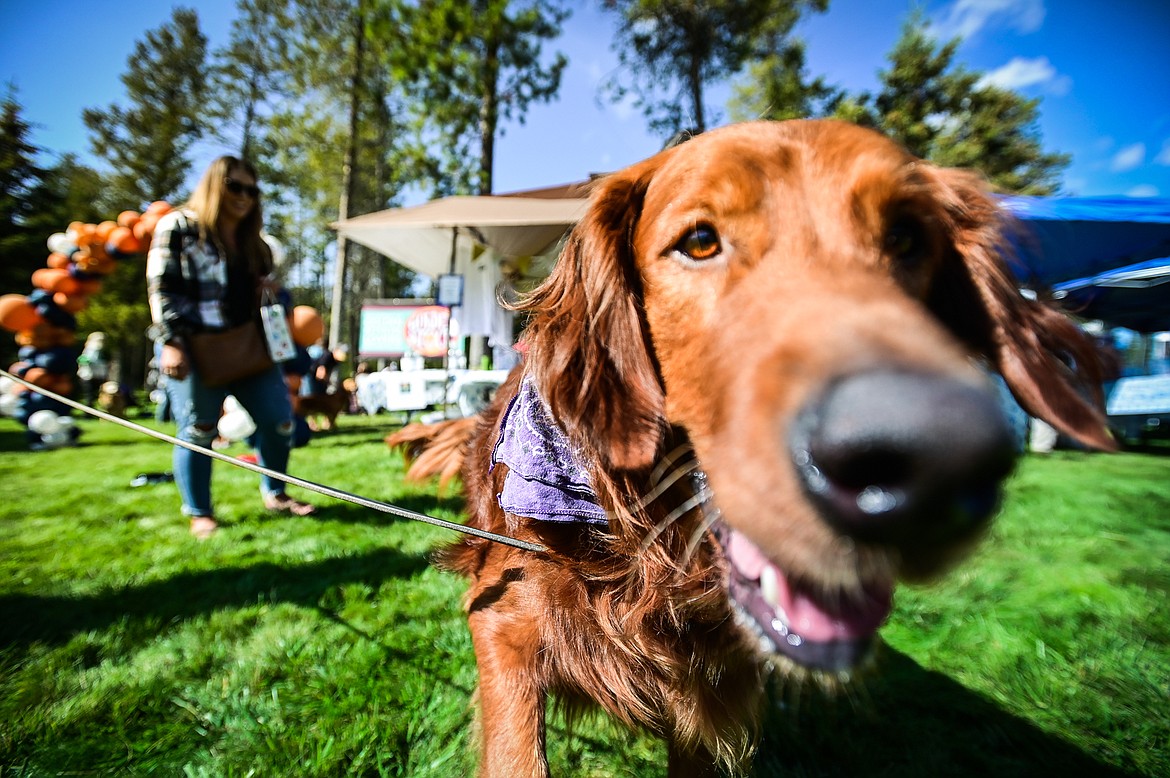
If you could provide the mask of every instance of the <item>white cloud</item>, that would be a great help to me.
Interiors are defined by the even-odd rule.
[[[1150,198],[1159,196],[1159,191],[1154,185],[1143,184],[1134,187],[1125,194],[1130,197],[1141,198]]]
[[[1010,28],[1022,34],[1034,32],[1042,26],[1045,16],[1044,0],[956,0],[949,8],[942,11],[935,21],[934,28],[940,39],[947,40],[956,37],[970,39],[989,26],[1001,26]]]
[[[991,85],[1008,90],[1016,90],[1035,85],[1045,85],[1051,93],[1060,95],[1067,94],[1071,86],[1071,79],[1059,73],[1047,57],[1028,58],[1016,57],[1004,65],[984,75],[977,86]]]
[[[1166,139],[1163,143],[1161,150],[1154,159],[1154,162],[1158,164],[1170,166],[1170,139]]]
[[[1136,143],[1131,145],[1123,147],[1113,157],[1111,162],[1110,169],[1115,172],[1123,172],[1132,170],[1140,166],[1143,162],[1145,158],[1145,147],[1144,143]]]

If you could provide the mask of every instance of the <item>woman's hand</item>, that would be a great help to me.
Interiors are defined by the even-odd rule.
[[[186,378],[190,369],[187,355],[181,347],[172,343],[167,343],[162,348],[159,363],[159,368],[163,376],[177,380],[182,380]]]

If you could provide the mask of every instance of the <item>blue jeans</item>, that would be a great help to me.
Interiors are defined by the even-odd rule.
[[[259,465],[281,473],[287,472],[292,433],[294,428],[292,410],[287,387],[279,367],[274,367],[262,374],[215,388],[205,386],[193,370],[182,380],[169,379],[165,386],[170,408],[178,426],[178,439],[209,448],[217,434],[217,427],[226,395],[234,395],[256,424],[254,440]],[[211,458],[176,445],[173,456],[173,470],[182,501],[182,512],[189,516],[213,516],[211,496]],[[264,496],[279,495],[285,492],[285,482],[262,475],[261,491]]]

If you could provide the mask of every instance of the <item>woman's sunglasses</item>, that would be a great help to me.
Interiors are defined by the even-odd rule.
[[[224,183],[227,190],[233,194],[237,195],[246,194],[254,199],[259,198],[261,191],[257,185],[245,184],[230,178],[226,178]]]

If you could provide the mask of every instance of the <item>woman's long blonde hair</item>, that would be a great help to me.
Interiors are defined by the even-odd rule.
[[[249,162],[227,154],[214,160],[208,167],[196,186],[186,205],[196,216],[201,241],[211,240],[217,247],[221,256],[227,259],[227,254],[219,239],[218,229],[221,203],[226,181],[234,170],[244,171],[258,183],[259,178],[253,165]],[[250,269],[259,276],[267,275],[273,271],[274,263],[271,249],[261,236],[263,217],[260,196],[254,197],[254,207],[236,228],[236,239],[241,256],[247,259]]]

